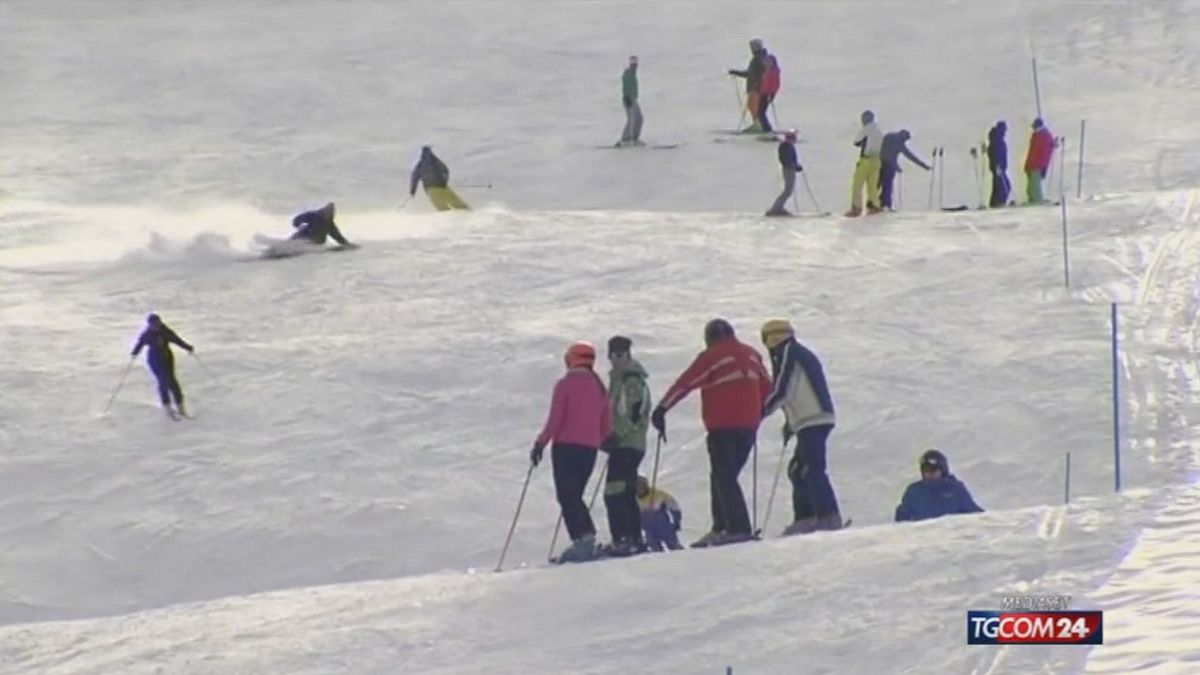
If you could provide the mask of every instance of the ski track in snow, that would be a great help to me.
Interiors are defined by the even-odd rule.
[[[214,4],[169,10],[128,2],[0,7],[0,82],[13,99],[0,108],[7,162],[0,163],[0,323],[0,542],[0,673],[398,673],[664,672],[807,673],[1193,673],[1200,658],[1200,614],[1194,609],[1196,510],[1200,225],[1195,36],[1200,15],[1187,1],[1150,4],[979,3],[939,8],[937,21],[899,2],[769,4],[769,14],[667,2],[593,3],[555,12],[520,3],[420,5]],[[829,446],[831,473],[851,531],[558,569],[541,566],[556,516],[549,467],[536,470],[504,575],[485,573],[494,567],[565,343],[629,333],[658,396],[700,347],[700,326],[723,314],[751,342],[764,317],[790,316],[825,362],[840,420]],[[783,124],[802,127],[801,159],[825,208],[841,210],[858,111],[870,105],[888,128],[911,127],[917,154],[947,146],[946,205],[978,200],[964,152],[999,117],[1007,118],[1015,188],[1033,105],[1024,47],[1037,43],[1047,117],[1068,140],[1065,191],[1074,194],[1077,117],[1088,117],[1086,199],[1069,202],[1072,288],[1063,290],[1058,208],[951,213],[909,210],[879,218],[760,219],[778,180],[772,144],[706,142],[733,106],[723,68],[742,65],[747,35],[763,35],[784,61]],[[1071,594],[1077,607],[1106,609],[1106,645],[1099,648],[966,647],[963,618],[1011,593]],[[108,416],[101,416],[143,314],[153,308],[196,346],[203,363],[179,353],[179,372],[197,420],[164,419],[139,361]],[[988,514],[903,526],[888,524],[918,453],[941,446]],[[684,503],[686,541],[707,528],[707,467],[695,396],[671,412],[658,480]],[[255,235],[286,236],[290,213],[326,201],[338,200],[340,225],[362,251],[260,263],[254,256]],[[432,141],[463,183],[495,183],[496,189],[463,188],[475,212],[431,215],[421,199],[396,208],[412,151]],[[640,53],[648,135],[683,146],[663,153],[585,152],[620,129],[615,87],[626,52]],[[1120,305],[1124,494],[1112,496],[1108,302]],[[759,518],[779,455],[778,418],[759,434]],[[902,68],[844,36],[905,37]],[[929,175],[910,169],[903,205],[925,208]],[[767,536],[776,535],[789,515],[790,486],[781,482]],[[1072,452],[1072,503],[1061,506],[1064,452]],[[1059,194],[1057,161],[1047,188]]]

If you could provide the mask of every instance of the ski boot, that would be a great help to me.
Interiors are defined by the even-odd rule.
[[[834,531],[843,529],[844,523],[842,518],[838,512],[828,513],[817,518],[817,529],[823,531]]]
[[[592,560],[596,558],[598,551],[595,542],[594,534],[587,534],[574,541],[558,558],[559,562],[583,562]]]
[[[794,535],[807,534],[814,532],[818,529],[818,520],[815,516],[796,520],[784,529],[781,536],[785,537]]]
[[[852,207],[844,214],[846,218],[847,217],[857,217],[862,215],[862,211],[860,207]]]
[[[700,539],[691,544],[691,548],[704,548],[714,545],[714,542],[725,536],[723,532],[715,531],[710,531],[702,536]]]

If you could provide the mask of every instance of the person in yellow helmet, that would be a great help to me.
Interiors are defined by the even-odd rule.
[[[673,496],[656,486],[652,487],[646,477],[639,475],[637,479],[637,498],[641,514],[641,523],[645,536],[646,545],[649,550],[660,552],[665,548],[672,550],[679,550],[683,548],[677,536],[681,526],[682,513],[678,503]]]
[[[835,425],[836,420],[833,403],[821,363],[815,354],[796,339],[793,325],[785,319],[774,319],[763,323],[761,337],[771,356],[773,379],[772,391],[763,407],[763,419],[780,409],[784,412],[783,438],[785,446],[794,434],[798,438],[788,474],[793,486],[794,522],[783,531],[784,536],[809,533],[818,530],[836,530],[844,527],[837,499],[826,469],[826,442]]]

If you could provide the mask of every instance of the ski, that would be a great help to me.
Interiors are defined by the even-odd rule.
[[[683,143],[644,144],[634,145],[624,145],[619,143],[612,145],[601,145],[593,146],[597,149],[619,150],[626,149],[638,149],[636,148],[659,150],[666,150],[675,149],[681,147]]]

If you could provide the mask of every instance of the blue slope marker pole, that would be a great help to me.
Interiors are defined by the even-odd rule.
[[[1111,305],[1111,337],[1112,359],[1112,403],[1113,425],[1114,459],[1114,479],[1115,491],[1119,492],[1121,488],[1121,445],[1120,422],[1119,389],[1118,320],[1118,307],[1114,301]]]

